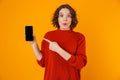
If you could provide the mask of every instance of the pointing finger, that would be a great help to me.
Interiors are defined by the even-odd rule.
[[[42,40],[48,41],[46,42],[51,43],[51,41],[45,38]]]

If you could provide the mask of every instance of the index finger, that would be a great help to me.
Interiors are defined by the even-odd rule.
[[[45,38],[42,39],[46,41],[49,43],[51,43],[51,41]]]

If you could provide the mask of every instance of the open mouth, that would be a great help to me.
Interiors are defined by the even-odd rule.
[[[66,24],[68,23],[63,23],[64,26],[68,25]]]

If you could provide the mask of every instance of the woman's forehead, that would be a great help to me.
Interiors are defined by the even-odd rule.
[[[61,14],[70,14],[70,10],[66,8],[62,8],[59,12]]]

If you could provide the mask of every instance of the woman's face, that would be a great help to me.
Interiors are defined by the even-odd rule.
[[[71,17],[72,15],[70,13],[69,9],[65,8],[62,8],[59,12],[58,22],[61,30],[70,30],[70,27],[72,19]]]

